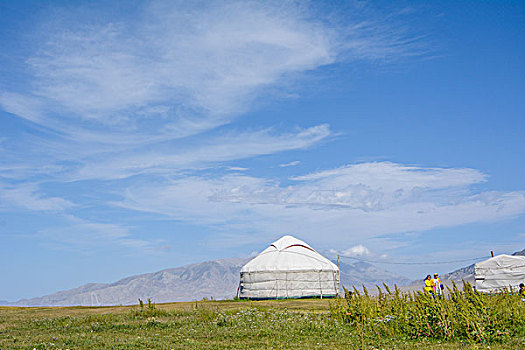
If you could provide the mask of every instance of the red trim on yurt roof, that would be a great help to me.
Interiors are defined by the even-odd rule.
[[[314,252],[316,251],[311,248],[307,246],[300,244],[293,244],[291,245],[290,245],[286,247],[279,251],[281,251],[287,249],[291,247],[297,246],[305,248]],[[278,250],[280,250],[273,244],[270,245],[273,246]]]

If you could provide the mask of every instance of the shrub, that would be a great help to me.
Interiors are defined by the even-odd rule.
[[[149,297],[147,303],[146,307],[143,302],[140,298],[138,299],[140,308],[137,310],[135,309],[131,310],[131,316],[135,318],[147,318],[163,316],[167,316],[170,314],[168,311],[160,309],[159,310]]]
[[[434,299],[430,294],[420,292],[406,293],[401,293],[397,287],[392,291],[384,284],[384,290],[378,287],[378,296],[371,297],[364,286],[362,294],[356,289],[351,293],[345,289],[345,298],[332,303],[331,308],[332,316],[341,319],[355,327],[359,336],[362,340],[366,338],[375,339],[383,337],[408,337],[412,338],[423,337],[447,340],[464,340],[481,343],[501,342],[515,336],[523,336],[525,332],[525,305],[518,297],[507,291],[503,293],[494,295],[486,295],[475,291],[470,284],[464,282],[462,291],[454,283],[452,289],[448,288],[448,292],[446,296]]]

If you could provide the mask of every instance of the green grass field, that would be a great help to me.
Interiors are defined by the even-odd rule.
[[[345,349],[459,349],[525,349],[525,339],[517,337],[503,343],[481,344],[462,341],[451,341],[445,342],[424,338],[402,337],[368,338],[362,336],[354,325],[333,315],[334,300],[319,300],[239,301],[206,301],[162,304],[149,307],[145,305],[142,309],[138,306],[104,307],[34,307],[30,308],[0,307],[0,349],[188,349],[322,349],[326,348]]]

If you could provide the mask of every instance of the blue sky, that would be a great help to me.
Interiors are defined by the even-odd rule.
[[[445,273],[469,262],[430,265],[392,265],[391,261],[412,262],[453,261],[489,255],[489,251],[508,253],[525,248],[525,137],[525,4],[521,2],[277,2],[149,2],[1,1],[0,6],[0,260],[2,279],[0,299],[10,300],[41,295],[91,282],[109,282],[126,276],[217,258],[250,256],[284,234],[293,234],[327,255],[339,254],[378,262],[380,266],[416,279],[434,271]]]

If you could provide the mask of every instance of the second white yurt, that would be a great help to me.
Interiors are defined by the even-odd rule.
[[[506,287],[508,290],[511,286],[515,292],[519,289],[519,284],[525,282],[525,256],[499,255],[482,262],[475,264],[475,274],[476,290],[485,293],[495,293],[503,291]]]
[[[316,251],[306,243],[292,236],[284,236],[272,244],[252,260],[242,267],[240,275],[239,297],[247,299],[271,299],[317,297],[333,297],[337,295],[339,290],[339,270],[336,265]]]

